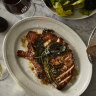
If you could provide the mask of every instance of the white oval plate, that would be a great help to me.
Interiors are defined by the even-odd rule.
[[[3,51],[4,61],[6,64],[9,71],[12,76],[17,82],[17,83],[25,89],[25,91],[29,92],[32,96],[78,96],[82,93],[84,92],[88,85],[91,79],[92,71],[92,66],[89,61],[87,57],[86,51],[86,47],[82,40],[80,38],[74,31],[64,24],[56,20],[50,18],[44,17],[31,17],[33,18],[28,18],[21,21],[14,25],[9,31],[6,35],[4,42],[4,49]],[[33,29],[37,29],[38,28],[46,28],[55,30],[57,34],[58,34],[67,42],[68,42],[71,47],[72,48],[75,60],[77,69],[79,70],[79,73],[77,78],[73,84],[70,84],[70,83],[61,91],[58,90],[53,87],[54,86],[48,85],[44,85],[40,83],[40,80],[35,77],[33,73],[30,69],[28,64],[28,60],[26,60],[22,58],[18,58],[16,55],[17,50],[20,49],[24,49],[22,46],[21,42],[21,38],[26,34],[27,34],[28,31]]]

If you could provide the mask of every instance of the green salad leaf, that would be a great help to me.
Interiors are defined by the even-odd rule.
[[[51,2],[54,6],[56,2],[58,2],[62,4],[64,4],[66,2],[67,4],[67,1],[69,2],[73,0],[52,0],[51,1]]]
[[[84,2],[84,0],[78,0],[71,5],[77,5]]]
[[[84,15],[90,15],[91,14],[93,10],[91,10],[81,9],[80,12]]]
[[[86,0],[78,0],[71,5],[73,5],[75,9],[79,9],[84,7],[84,1]]]
[[[56,11],[59,16],[68,16],[73,14],[71,13],[73,13],[71,9],[65,10],[64,10],[62,5],[58,2],[57,1],[53,7],[57,10]]]

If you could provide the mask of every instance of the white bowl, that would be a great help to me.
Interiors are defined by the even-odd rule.
[[[81,10],[78,9],[77,11],[75,8],[74,13],[74,14],[70,16],[65,17],[61,17],[65,19],[75,20],[84,19],[89,17],[95,14],[96,14],[96,10],[95,10],[89,15],[84,15],[79,12]],[[56,11],[52,6],[52,5],[48,3],[50,1],[47,0],[43,0],[43,1],[47,7],[48,8],[55,14],[58,16],[58,13],[57,15]],[[60,16],[59,15],[59,17],[60,17]]]

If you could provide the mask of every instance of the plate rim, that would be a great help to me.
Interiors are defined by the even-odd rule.
[[[79,38],[81,40],[85,47],[86,49],[86,46],[82,39],[81,38],[75,31],[65,24],[59,21],[52,18],[41,16],[32,16],[34,17],[29,17],[19,21],[13,25],[7,33],[4,39],[3,44],[3,55],[4,63],[6,64],[8,72],[9,72],[12,77],[17,83],[18,84],[22,87],[25,91],[30,93],[28,89],[25,87],[27,86],[25,86],[18,80],[14,74],[13,72],[12,74],[12,71],[8,63],[6,55],[6,50],[5,52],[6,48],[6,43],[9,35],[14,28],[15,26],[24,21],[30,20],[31,18],[31,20],[34,19],[40,19],[41,18],[47,20],[45,19],[50,20],[51,20],[62,25],[64,25],[73,32],[71,33],[73,34]],[[80,95],[86,90],[90,83],[92,76],[92,65],[90,62],[90,75],[85,86],[84,85],[84,89],[83,87],[82,89],[78,94],[78,96]],[[33,92],[32,89],[31,91]]]

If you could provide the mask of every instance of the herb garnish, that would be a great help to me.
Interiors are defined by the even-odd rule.
[[[52,56],[56,56],[61,55],[67,52],[67,49],[65,45],[64,47],[64,45],[57,42],[54,42],[50,44],[47,48],[44,48],[43,44],[44,43],[40,41],[36,41],[35,45],[36,43],[35,47],[36,51],[36,54],[34,58],[36,61],[37,62],[40,64],[42,64],[43,67],[47,76],[50,80],[52,82],[53,80],[58,87],[58,84],[56,80],[55,79],[55,78],[58,74],[57,68],[54,68],[56,67],[52,65],[50,61],[50,60]]]

